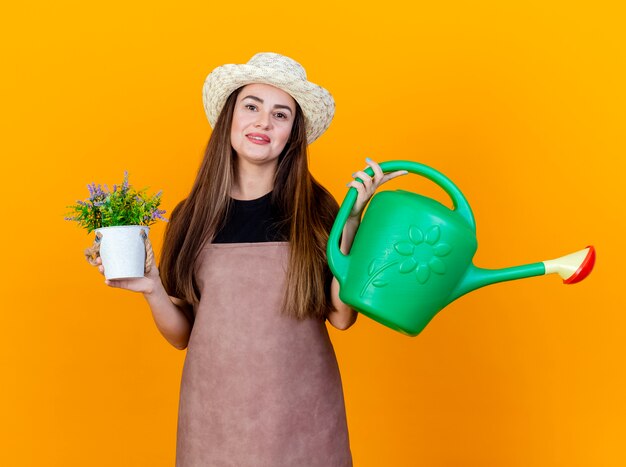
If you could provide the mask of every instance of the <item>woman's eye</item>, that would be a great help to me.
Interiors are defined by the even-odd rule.
[[[275,114],[277,118],[282,119],[286,119],[287,117],[287,115],[283,113],[280,112]]]
[[[256,110],[256,106],[252,104],[246,104],[245,107],[250,110]]]

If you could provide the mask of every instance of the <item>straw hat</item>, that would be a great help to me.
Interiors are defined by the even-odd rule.
[[[229,95],[238,88],[247,84],[256,83],[263,83],[272,85],[283,90],[292,96],[302,109],[305,119],[307,142],[311,143],[319,137],[329,126],[334,115],[335,106],[333,97],[327,90],[318,85],[307,81],[306,72],[300,64],[291,58],[275,53],[257,53],[245,64],[227,64],[216,68],[206,77],[203,88],[203,103],[209,123],[213,128]]]

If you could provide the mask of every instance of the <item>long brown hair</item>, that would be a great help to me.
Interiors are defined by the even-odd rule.
[[[284,313],[298,319],[326,317],[331,308],[330,295],[330,283],[333,278],[326,261],[326,247],[328,236],[338,210],[338,204],[329,192],[317,182],[309,172],[306,134],[304,117],[300,108],[296,102],[296,113],[290,137],[278,160],[271,200],[283,217],[282,221],[288,227],[290,248],[286,287],[283,307]],[[236,171],[236,154],[231,145],[230,134],[233,115],[239,88],[229,96],[217,121],[206,148],[203,160],[189,195],[177,205],[171,213],[165,232],[159,270],[164,287],[169,295],[183,299],[194,306],[199,303],[200,293],[193,276],[196,261],[202,246],[212,241],[219,227],[227,215],[230,203],[230,195]]]

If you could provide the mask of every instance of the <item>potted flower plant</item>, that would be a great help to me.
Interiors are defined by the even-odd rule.
[[[144,241],[149,231],[149,226],[159,220],[168,221],[162,216],[166,211],[158,209],[161,201],[161,191],[151,197],[146,193],[146,189],[136,190],[128,184],[128,172],[124,171],[124,183],[120,186],[114,184],[112,192],[108,187],[94,184],[87,185],[90,196],[84,201],[78,200],[75,205],[66,206],[73,211],[64,219],[78,222],[79,226],[87,229],[87,233],[96,232],[96,247],[86,251],[88,257],[99,253],[101,257],[107,279],[143,277],[146,254]]]

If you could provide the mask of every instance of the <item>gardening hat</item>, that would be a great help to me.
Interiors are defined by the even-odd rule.
[[[213,128],[229,95],[238,88],[247,84],[258,83],[268,84],[281,89],[291,95],[301,108],[304,115],[307,140],[309,144],[316,140],[329,126],[334,115],[335,104],[332,95],[324,88],[308,81],[303,67],[293,59],[276,53],[257,53],[245,64],[225,64],[214,69],[206,78],[203,87],[203,103],[209,123]]]

